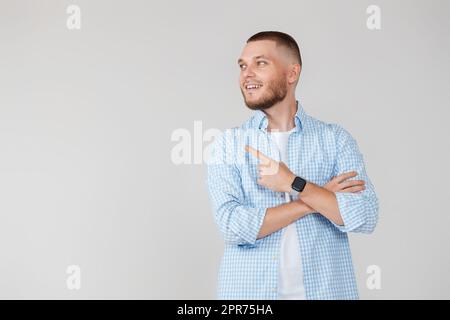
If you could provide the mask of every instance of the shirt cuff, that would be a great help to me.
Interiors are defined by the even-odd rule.
[[[260,207],[256,209],[257,219],[257,223],[251,226],[249,227],[251,227],[248,233],[251,236],[243,241],[242,241],[237,244],[240,248],[241,247],[253,248],[258,246],[259,242],[263,240],[263,238],[257,239],[257,235],[258,236],[264,220],[266,212],[268,208],[264,207]]]
[[[339,225],[330,220],[340,231],[344,232],[348,232],[357,228],[365,223],[365,213],[364,202],[360,194],[351,193],[335,192],[336,197],[340,214],[344,224],[343,225]]]

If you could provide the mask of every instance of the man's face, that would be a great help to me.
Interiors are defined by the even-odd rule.
[[[245,103],[251,110],[263,110],[269,108],[286,97],[288,86],[286,74],[286,68],[283,62],[280,51],[281,49],[276,47],[276,43],[271,40],[261,40],[250,42],[246,44],[238,61],[240,72],[239,80],[240,84],[240,88],[244,98]]]

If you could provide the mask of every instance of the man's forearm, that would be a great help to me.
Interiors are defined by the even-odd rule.
[[[310,213],[315,212],[313,209],[300,200],[296,200],[278,206],[267,209],[264,220],[259,233],[257,239],[264,237],[286,226],[300,218]]]
[[[319,186],[315,184],[308,182],[303,190],[300,195],[300,196],[304,203],[313,208],[328,219],[339,225],[343,225],[344,223],[341,216],[338,205],[337,199],[335,193]]]

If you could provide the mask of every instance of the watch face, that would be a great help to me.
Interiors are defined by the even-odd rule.
[[[306,184],[306,181],[300,177],[296,177],[293,182],[292,184],[292,188],[297,191],[299,192],[303,191],[304,188]]]

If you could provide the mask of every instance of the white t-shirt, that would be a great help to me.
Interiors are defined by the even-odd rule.
[[[281,300],[301,300],[306,299],[304,286],[299,243],[295,221],[282,229],[281,247],[279,269],[279,284],[278,289]],[[287,144],[290,133],[294,131],[295,128],[286,132],[269,132],[276,143],[280,151],[281,161],[287,164]],[[290,202],[291,198],[289,193],[285,193],[285,198],[286,202]]]

